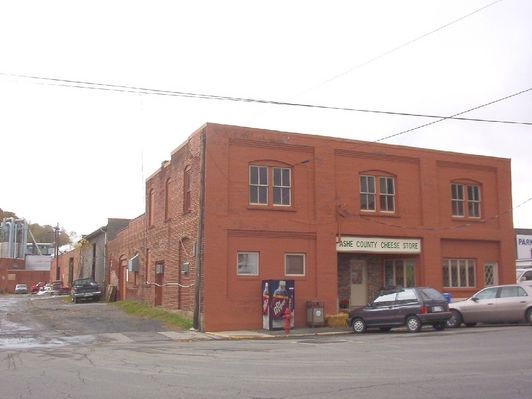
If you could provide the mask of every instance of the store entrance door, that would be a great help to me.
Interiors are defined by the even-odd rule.
[[[367,264],[366,260],[360,259],[349,259],[350,269],[351,290],[350,301],[350,307],[366,305],[368,301],[367,288]]]

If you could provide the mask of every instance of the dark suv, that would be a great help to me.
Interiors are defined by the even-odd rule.
[[[350,313],[347,321],[355,333],[363,333],[368,328],[379,328],[383,331],[389,331],[391,328],[405,326],[409,332],[418,332],[425,325],[432,325],[435,330],[444,330],[447,321],[451,316],[446,298],[437,290],[427,287],[414,287],[412,288],[400,288],[380,291],[376,298],[366,306],[354,309]]]
[[[91,278],[81,278],[73,281],[71,291],[72,302],[76,303],[82,299],[99,301],[102,293],[99,284]]]

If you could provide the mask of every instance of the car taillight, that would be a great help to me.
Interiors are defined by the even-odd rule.
[[[421,306],[420,308],[420,312],[418,313],[422,314],[426,314],[428,311],[427,307],[425,306]]]

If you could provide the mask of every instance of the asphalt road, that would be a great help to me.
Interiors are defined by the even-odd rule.
[[[0,297],[0,341],[22,326],[28,329],[18,332],[37,339],[26,345],[0,345],[0,390],[2,398],[108,398],[120,396],[127,398],[433,398],[441,399],[462,398],[532,398],[532,326],[522,325],[477,327],[433,332],[429,330],[414,335],[403,331],[327,337],[229,341],[201,339],[199,335],[188,341],[175,338],[188,333],[159,330],[160,324],[151,331],[145,321],[114,313],[113,308],[103,304],[83,304],[77,308],[92,314],[86,319],[73,320],[75,315],[51,317],[55,330],[35,330],[47,323],[31,321],[40,318],[14,319],[13,315],[30,306],[36,306],[44,319],[55,313],[63,314],[63,305],[70,310],[74,306],[52,300],[29,304],[25,297]],[[61,333],[70,333],[71,340],[60,341]],[[128,339],[104,339],[106,333],[111,337],[123,336]],[[108,320],[108,316],[115,316],[122,321]]]

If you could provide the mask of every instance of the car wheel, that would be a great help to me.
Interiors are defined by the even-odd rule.
[[[437,331],[441,331],[445,329],[446,325],[445,322],[440,322],[433,324],[433,329]]]
[[[409,316],[406,320],[406,326],[408,331],[411,332],[418,332],[421,330],[422,324],[419,318],[415,316]]]
[[[529,308],[526,313],[526,320],[528,323],[532,325],[532,308]]]
[[[472,327],[476,326],[477,323],[465,323],[465,326],[468,327]]]
[[[461,314],[457,311],[455,310],[451,310],[451,316],[446,322],[446,326],[450,328],[459,328],[462,322],[462,318]]]
[[[355,318],[352,322],[352,328],[355,333],[363,333],[365,332],[367,328],[366,324],[364,320],[360,318]]]

